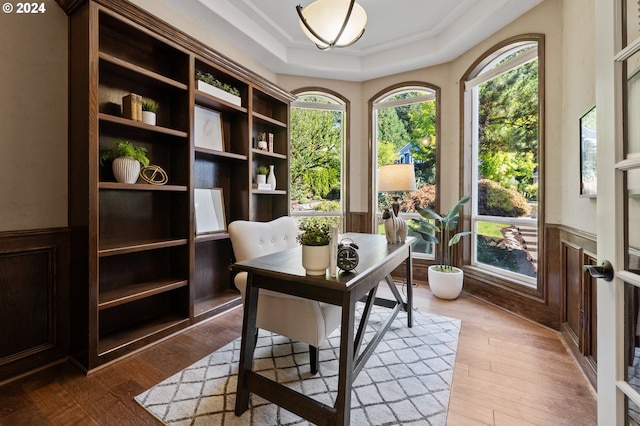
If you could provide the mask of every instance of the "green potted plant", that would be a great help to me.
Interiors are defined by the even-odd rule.
[[[104,161],[113,160],[112,165],[112,170],[117,181],[121,183],[136,183],[140,172],[141,164],[145,167],[149,165],[149,160],[146,155],[147,149],[141,146],[135,146],[127,141],[115,140],[112,147],[113,148],[100,152],[100,163],[104,165]]]
[[[141,103],[142,113],[142,121],[147,124],[156,125],[156,115],[159,104],[155,100],[147,98],[144,98]]]
[[[266,181],[267,175],[269,171],[268,167],[264,166],[258,166],[256,169],[257,179],[257,183],[260,184],[266,184]]]
[[[241,106],[240,92],[237,88],[232,86],[217,79],[209,73],[204,73],[200,71],[196,71],[196,79],[197,89],[236,105]]]
[[[319,221],[307,220],[303,226],[303,233],[297,236],[297,240],[302,246],[302,264],[306,271],[306,275],[325,275],[328,267],[330,266],[330,253],[331,229],[329,223]]]
[[[418,211],[425,220],[416,220],[422,228],[417,231],[426,242],[435,244],[438,248],[436,258],[440,263],[428,267],[428,281],[433,294],[440,298],[447,299],[454,299],[458,297],[462,289],[463,281],[463,270],[452,265],[452,256],[453,246],[459,242],[462,237],[470,235],[470,231],[459,232],[452,235],[457,226],[460,212],[466,203],[470,200],[470,196],[465,195],[444,215],[439,214],[432,210],[418,207]]]

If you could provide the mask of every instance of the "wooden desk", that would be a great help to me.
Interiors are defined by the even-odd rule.
[[[412,327],[412,285],[411,246],[415,239],[410,238],[404,243],[388,244],[384,235],[350,233],[340,236],[351,238],[358,245],[360,261],[355,273],[339,272],[338,277],[307,276],[302,265],[300,247],[237,263],[231,266],[235,271],[248,271],[244,310],[244,315],[235,414],[239,416],[247,410],[250,391],[318,425],[349,425],[352,383],[401,309],[407,311],[408,327]],[[342,306],[338,391],[334,407],[329,406],[268,379],[252,371],[255,342],[257,308],[259,288],[265,289]],[[364,349],[360,350],[371,307],[374,303],[391,309],[389,317]],[[390,276],[391,271],[406,261],[407,291],[407,302],[403,301]],[[395,301],[376,298],[377,285],[385,279],[394,296]],[[358,330],[354,334],[356,303],[361,300],[366,302]]]

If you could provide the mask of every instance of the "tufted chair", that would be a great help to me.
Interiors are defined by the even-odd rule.
[[[256,326],[261,328],[288,337],[293,340],[309,344],[310,354],[311,374],[316,374],[319,367],[318,347],[341,323],[341,307],[320,302],[260,289],[259,293]],[[229,224],[228,229],[236,261],[242,261],[291,248],[296,246],[297,227],[292,217],[284,216],[269,222],[235,221]],[[234,284],[239,289],[244,303],[247,278],[247,272],[241,272],[234,277]]]

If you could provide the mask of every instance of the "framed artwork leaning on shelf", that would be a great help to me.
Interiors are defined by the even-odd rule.
[[[222,118],[221,113],[201,107],[195,105],[194,112],[194,142],[196,147],[219,151],[224,151],[223,135]]]
[[[220,232],[226,231],[226,224],[223,192],[222,188],[216,188],[208,189],[196,188],[194,191],[195,217],[196,221],[196,234],[202,234]]]

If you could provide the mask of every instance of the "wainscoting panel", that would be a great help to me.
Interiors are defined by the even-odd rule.
[[[43,230],[0,233],[0,382],[45,365],[58,359],[64,358],[68,354],[69,334],[68,302],[69,264],[69,233],[67,229]]]

